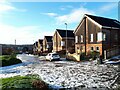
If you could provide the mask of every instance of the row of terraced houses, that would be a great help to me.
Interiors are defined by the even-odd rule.
[[[66,30],[56,29],[53,36],[44,36],[44,40],[40,39],[34,43],[34,48],[33,50],[35,54],[38,54],[46,52],[62,52],[66,51],[69,53],[73,53],[77,55],[78,55],[81,53],[85,53],[85,55],[89,54],[89,52],[94,51],[96,51],[100,53],[100,57],[101,55],[103,59],[104,57],[105,59],[112,56],[119,55],[120,53],[120,22],[114,19],[113,19],[97,16],[85,14],[79,24],[75,30]]]

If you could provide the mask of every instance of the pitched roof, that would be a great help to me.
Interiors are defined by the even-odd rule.
[[[61,29],[56,29],[58,33],[60,34],[61,37],[66,37],[66,33],[67,33],[67,37],[74,37],[74,33],[73,33],[73,30],[61,30]],[[67,31],[67,32],[66,32]]]
[[[85,15],[89,17],[98,23],[103,26],[111,27],[120,28],[120,22],[114,19],[111,19],[102,17],[96,16],[85,14]]]
[[[52,36],[45,36],[45,37],[47,41],[48,42],[52,42]]]
[[[41,44],[44,42],[42,41],[44,40],[40,39],[37,41]]]

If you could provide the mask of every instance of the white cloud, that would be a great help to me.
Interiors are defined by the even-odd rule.
[[[13,6],[12,3],[8,2],[3,0],[3,2],[0,2],[0,13],[3,13],[9,11],[18,11],[25,12],[27,10],[25,9],[20,9]]]
[[[105,5],[99,8],[101,9],[97,10],[100,11],[102,13],[109,11],[110,11],[115,8],[118,7],[118,3],[112,2],[114,3],[110,3]]]
[[[58,24],[62,24],[66,22],[67,23],[74,23],[79,22],[82,18],[84,14],[96,14],[94,12],[85,8],[81,7],[82,8],[75,9],[73,10],[68,14],[56,17],[57,22]]]
[[[19,12],[26,12],[28,10],[19,8],[13,6],[12,3],[8,2],[4,0],[3,0],[1,1],[0,2],[0,22],[2,22],[3,17],[8,16],[9,13],[9,16],[12,11]]]
[[[63,6],[59,9],[62,10],[72,9],[74,7],[70,5],[65,5],[67,6]]]
[[[0,23],[0,28],[3,28],[1,29],[0,30],[0,43],[10,44],[14,44],[15,38],[17,42],[17,44],[32,44],[36,41],[41,38],[43,38],[44,35],[50,35],[54,32],[48,32],[50,31],[46,32],[47,31],[42,29],[38,26],[29,26],[17,27],[9,25],[7,25]]]
[[[41,14],[54,17],[57,16],[57,13],[41,13]]]
[[[12,10],[16,10],[16,8],[11,5],[12,4],[8,2],[3,0],[3,2],[0,2],[0,12],[4,12]]]

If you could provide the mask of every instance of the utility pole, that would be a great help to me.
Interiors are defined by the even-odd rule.
[[[15,48],[13,49],[15,49],[14,53],[16,53],[17,49],[16,44],[16,38],[15,41]]]
[[[67,54],[67,23],[65,23],[66,27],[66,56]]]
[[[15,40],[15,46],[16,44],[16,38]]]

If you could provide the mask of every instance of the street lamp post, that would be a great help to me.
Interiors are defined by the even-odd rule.
[[[66,27],[66,56],[67,54],[67,23],[65,23]]]

